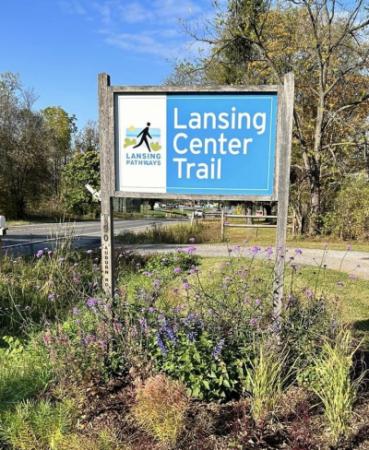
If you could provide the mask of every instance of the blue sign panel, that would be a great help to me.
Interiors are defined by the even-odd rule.
[[[127,192],[210,195],[219,195],[232,196],[236,195],[269,197],[274,194],[275,163],[278,101],[276,93],[244,94],[168,94],[161,95],[120,95],[119,100],[119,156],[119,166],[118,189]]]
[[[204,194],[237,195],[272,195],[274,186],[275,148],[276,136],[277,95],[172,95],[167,98],[167,193]]]

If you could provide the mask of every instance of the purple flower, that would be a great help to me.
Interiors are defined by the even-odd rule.
[[[190,255],[195,251],[196,251],[196,248],[192,246],[188,247],[185,251]]]
[[[191,331],[187,333],[187,335],[188,339],[192,342],[195,341],[196,337],[197,337],[197,333],[193,331]]]
[[[86,304],[88,308],[92,308],[96,307],[98,303],[98,299],[91,297],[89,297],[86,302]]]
[[[257,324],[257,319],[255,318],[251,318],[249,324],[250,322],[250,326],[255,327]]]
[[[87,346],[95,342],[96,341],[96,337],[95,336],[91,334],[87,334],[82,340],[83,345],[86,346]]]
[[[224,339],[220,339],[219,341],[214,348],[212,352],[212,357],[216,359],[219,358],[220,355],[222,351],[224,344]]]
[[[191,266],[189,273],[192,274],[190,275],[197,274],[198,272],[198,268],[194,267],[196,266]]]
[[[174,273],[176,274],[180,274],[182,271],[183,270],[179,267],[175,267],[177,268],[174,268]]]
[[[183,287],[185,290],[189,290],[190,289],[190,285],[186,279],[183,283]]]
[[[304,292],[306,296],[308,299],[312,299],[314,295],[314,293],[311,289],[307,288],[306,288]]]
[[[163,328],[163,330],[166,334],[167,335],[169,340],[173,342],[176,341],[176,337],[172,327],[169,325],[165,325]]]
[[[159,289],[161,285],[161,283],[159,279],[155,279],[153,282],[153,285],[154,289]]]
[[[295,254],[296,256],[300,255],[304,254],[303,253],[302,249],[298,248],[296,249],[295,250]]]
[[[141,331],[144,333],[146,333],[148,329],[148,326],[146,318],[141,318],[140,317],[139,322],[141,329]]]
[[[261,304],[261,300],[260,299],[256,299],[255,301],[255,305],[258,306]]]
[[[158,333],[157,336],[157,340],[156,338],[157,344],[161,352],[165,355],[167,354],[167,350],[163,341],[160,335]]]
[[[254,256],[258,254],[261,250],[262,249],[258,246],[252,246],[250,250],[252,255]]]
[[[40,258],[44,255],[44,251],[42,250],[38,250],[36,254],[37,259],[38,258]]]
[[[271,258],[273,254],[273,248],[270,246],[266,248],[265,251],[269,259],[270,258]]]

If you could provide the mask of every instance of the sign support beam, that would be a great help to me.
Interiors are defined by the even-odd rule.
[[[290,173],[293,120],[294,98],[294,77],[293,73],[287,73],[284,78],[284,82],[279,101],[280,101],[278,118],[280,130],[278,137],[279,156],[278,171],[278,207],[277,224],[276,247],[276,258],[275,267],[273,296],[274,318],[277,328],[279,328],[283,305],[286,246],[288,213]]]
[[[113,217],[113,202],[112,181],[114,178],[112,173],[113,163],[111,159],[114,153],[113,148],[113,143],[110,131],[112,125],[113,115],[112,95],[109,90],[110,84],[110,78],[108,74],[103,73],[99,74],[98,83],[99,111],[99,126],[101,178],[101,251],[102,277],[102,287],[107,297],[113,297],[114,291],[114,240]]]

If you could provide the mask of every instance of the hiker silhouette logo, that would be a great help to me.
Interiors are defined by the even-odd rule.
[[[126,130],[126,134],[124,142],[124,148],[131,150],[143,151],[154,152],[161,150],[161,133],[159,128],[151,128],[151,122],[147,122],[145,127],[141,128],[132,125]]]

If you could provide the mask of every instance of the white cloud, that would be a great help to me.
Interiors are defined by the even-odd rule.
[[[67,13],[77,15],[88,17],[88,13],[87,10],[79,0],[60,0],[58,3],[62,10]]]
[[[209,14],[211,0],[102,0],[60,0],[63,5],[63,10],[69,4],[70,11],[80,15],[88,14],[93,16],[97,31],[102,35],[105,42],[110,45],[126,50],[154,55],[167,59],[173,59],[193,52],[187,38],[179,21],[195,21]]]

